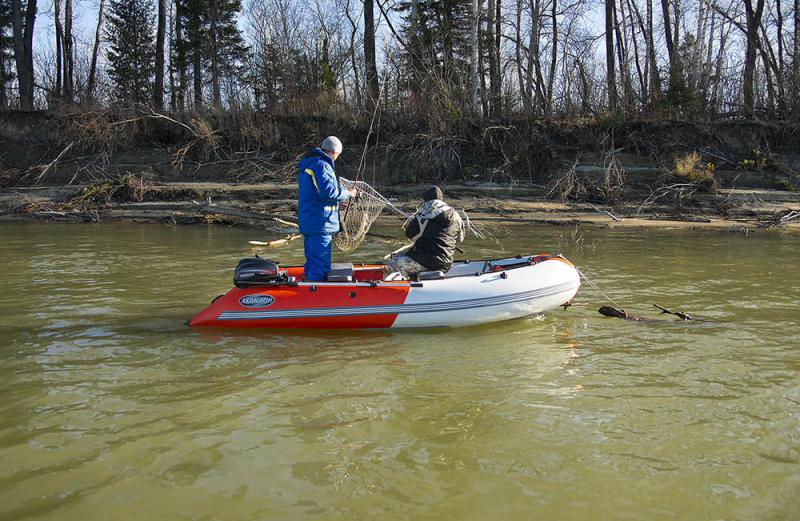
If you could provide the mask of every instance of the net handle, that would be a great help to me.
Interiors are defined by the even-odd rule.
[[[358,183],[363,169],[365,169],[365,160],[369,142],[378,110],[379,109],[382,96],[380,90],[379,90],[369,127],[368,132],[357,172],[355,183]],[[345,210],[344,219],[346,221],[350,207],[349,203]],[[356,193],[356,199],[360,196]]]

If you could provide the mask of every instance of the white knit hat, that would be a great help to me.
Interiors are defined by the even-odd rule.
[[[339,154],[343,151],[343,146],[340,140],[335,136],[327,136],[323,141],[320,147],[323,151],[331,152]]]

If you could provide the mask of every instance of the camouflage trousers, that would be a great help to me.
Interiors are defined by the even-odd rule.
[[[406,278],[410,276],[410,274],[428,271],[426,268],[406,255],[396,254],[389,259],[384,269],[385,273],[389,274],[397,272],[401,273]]]

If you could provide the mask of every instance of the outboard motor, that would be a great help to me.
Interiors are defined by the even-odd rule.
[[[253,258],[247,258],[240,260],[236,267],[234,277],[234,285],[239,288],[244,287],[272,284],[278,283],[285,278],[280,272],[278,263],[272,260],[263,258],[257,256]]]

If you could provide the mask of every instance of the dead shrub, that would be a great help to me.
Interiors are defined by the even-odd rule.
[[[577,174],[577,167],[579,160],[575,159],[569,169],[560,177],[555,180],[552,185],[545,198],[558,198],[562,202],[569,200],[581,200],[587,195],[588,191],[586,184],[581,180]]]
[[[64,145],[73,144],[73,153],[99,154],[98,153],[108,154],[118,150],[128,148],[135,142],[142,130],[141,125],[142,118],[130,111],[119,109],[107,109],[87,111],[78,109],[60,113],[57,119],[59,140]]]
[[[624,197],[625,181],[624,169],[614,153],[607,154],[605,160],[603,181],[599,191],[604,202],[611,204],[619,202]]]

